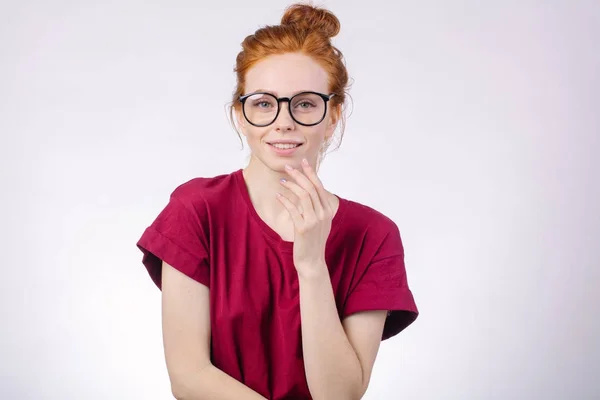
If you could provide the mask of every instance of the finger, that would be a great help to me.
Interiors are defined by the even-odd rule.
[[[308,162],[305,158],[302,162],[304,173],[309,180],[310,180],[318,195],[323,208],[329,212],[332,212],[332,208],[330,203],[328,194],[323,185],[316,172]]]
[[[276,196],[289,213],[295,226],[298,227],[302,226],[303,222],[303,217],[298,209],[290,200],[280,193],[277,193],[277,196]]]
[[[282,178],[280,181],[280,183],[296,196],[299,200],[301,204],[297,207],[302,209],[301,213],[304,219],[309,218],[309,219],[316,218],[316,213],[314,209],[313,202],[310,195],[306,190],[296,183]]]
[[[323,206],[320,199],[316,189],[310,179],[302,173],[302,171],[295,169],[288,165],[286,165],[286,169],[290,175],[294,178],[295,182],[310,196],[312,207],[316,214],[320,216],[323,211]]]

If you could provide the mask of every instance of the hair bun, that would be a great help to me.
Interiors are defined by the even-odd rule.
[[[287,8],[281,20],[281,25],[296,26],[299,30],[308,31],[317,31],[327,38],[331,38],[337,35],[340,30],[340,23],[337,17],[331,12],[325,9],[303,4],[295,4]]]

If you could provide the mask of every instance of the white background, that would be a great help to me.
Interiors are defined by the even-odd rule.
[[[341,19],[342,31],[334,43],[344,52],[354,84],[350,92],[354,101],[342,148],[328,156],[320,172],[327,187],[341,196],[370,205],[396,220],[403,236],[409,279],[421,313],[414,326],[382,345],[366,399],[600,399],[600,295],[600,188],[600,1],[323,1]],[[0,2],[0,144],[2,276],[0,280],[0,399],[171,399],[163,355],[160,326],[160,293],[146,274],[135,242],[166,203],[175,186],[193,177],[227,173],[244,166],[247,154],[228,123],[225,107],[234,88],[233,64],[243,38],[263,24],[277,24],[288,1],[26,1]]]

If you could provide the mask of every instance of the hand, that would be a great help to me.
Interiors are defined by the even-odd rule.
[[[277,197],[289,213],[294,224],[294,239],[293,254],[294,264],[298,273],[320,273],[326,265],[325,260],[325,247],[331,228],[333,216],[333,209],[328,200],[328,193],[324,188],[314,169],[310,166],[305,158],[302,163],[302,171],[286,166],[287,171],[293,181],[282,179],[281,184],[295,194],[300,200],[300,208],[279,192]]]

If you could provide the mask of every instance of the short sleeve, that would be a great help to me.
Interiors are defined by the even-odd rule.
[[[209,270],[207,238],[204,233],[200,216],[197,210],[191,206],[187,206],[179,199],[172,194],[169,202],[152,223],[143,233],[136,246],[143,252],[142,261],[154,283],[161,289],[162,260],[186,275],[200,283],[209,286],[210,277]]]
[[[395,336],[415,321],[418,315],[416,304],[408,283],[404,260],[404,250],[398,229],[395,223],[381,243],[377,251],[358,282],[348,296],[343,311],[343,317],[362,311],[381,310],[388,310],[388,315],[385,324],[382,340]]]

